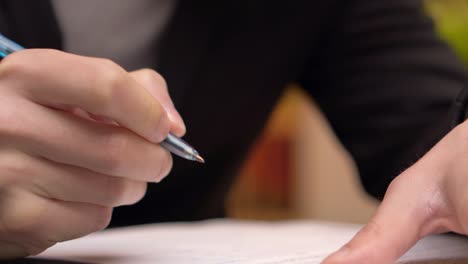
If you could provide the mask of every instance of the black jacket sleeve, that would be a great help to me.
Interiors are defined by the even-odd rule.
[[[305,72],[300,82],[317,102],[329,120],[337,135],[356,161],[362,182],[366,190],[375,197],[381,198],[392,179],[421,156],[449,130],[449,111],[451,104],[463,85],[465,77],[461,66],[447,45],[437,38],[432,22],[425,14],[422,2],[418,0],[348,0],[335,21],[327,30],[320,57],[310,61],[311,69],[321,69],[318,73]]]

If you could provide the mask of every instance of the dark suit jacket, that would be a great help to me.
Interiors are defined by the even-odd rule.
[[[240,162],[249,146],[259,133],[275,103],[288,83],[297,82],[317,101],[340,139],[356,160],[364,187],[374,196],[382,197],[389,183],[396,175],[413,162],[447,131],[448,110],[453,99],[462,86],[464,75],[453,54],[436,36],[431,22],[423,13],[421,1],[413,0],[292,0],[288,1],[246,0],[227,1],[215,0],[180,0],[175,14],[165,34],[160,52],[161,60],[157,68],[167,80],[172,96],[188,127],[187,140],[200,150],[209,162],[203,166],[176,158],[173,173],[160,184],[150,186],[146,198],[136,206],[117,208],[114,214],[113,225],[137,224],[157,221],[192,220],[224,216],[224,199]],[[0,28],[3,33],[28,47],[62,48],[60,32],[49,1],[0,0]]]

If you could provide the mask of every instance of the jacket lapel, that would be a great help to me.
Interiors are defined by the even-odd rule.
[[[60,49],[62,45],[59,26],[58,26],[51,3],[47,0],[36,1],[20,0],[3,0],[0,5],[2,9],[4,23],[5,23],[1,29],[3,33],[16,41],[20,44],[29,48],[51,48]]]
[[[224,1],[208,0],[200,0],[196,1],[188,0],[180,0],[177,7],[174,15],[162,39],[159,52],[159,61],[157,69],[163,75],[167,82],[173,100],[175,104],[179,109],[183,108],[182,101],[187,87],[191,85],[200,69],[203,58],[209,50],[211,40],[213,40],[217,19],[222,13],[220,10]]]
[[[214,32],[222,27],[219,22],[226,19],[221,17],[225,6],[224,1],[206,0],[193,1],[189,0],[179,0],[173,17],[169,23],[165,32],[161,39],[157,69],[166,79],[174,102],[180,109],[182,99],[188,86],[192,84],[201,65],[204,56],[210,47],[209,43],[215,38]],[[1,32],[27,48],[49,48],[62,49],[62,39],[60,29],[51,2],[47,0],[36,1],[24,0],[0,0],[0,28]]]
[[[203,59],[210,50],[210,43],[220,37],[215,32],[222,33],[226,28],[223,22],[229,18],[223,17],[224,11],[227,7],[224,1],[210,0],[201,0],[197,1],[185,0],[179,0],[174,14],[167,27],[161,39],[157,69],[166,79],[174,102],[179,109],[183,108],[182,100],[186,93],[186,89],[195,82],[197,74],[201,73]],[[50,48],[61,49],[63,44],[60,29],[51,2],[47,0],[36,1],[24,0],[0,0],[0,28],[1,32],[27,48]]]

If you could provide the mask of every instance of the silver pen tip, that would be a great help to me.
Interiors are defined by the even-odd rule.
[[[205,161],[200,155],[196,155],[195,158],[196,161],[201,163],[205,163]]]

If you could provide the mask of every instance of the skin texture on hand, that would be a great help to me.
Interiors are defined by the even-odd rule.
[[[372,220],[346,245],[323,261],[324,264],[366,264],[370,263],[389,264],[394,263],[419,240],[428,235],[452,231],[464,235],[468,234],[468,133],[468,123],[466,122],[457,127],[442,139],[439,143],[414,165],[397,177],[390,185],[383,201]]]
[[[111,61],[73,55],[53,50],[26,50],[9,55],[0,64],[0,259],[38,254],[56,243],[81,237],[106,227],[110,220],[113,207],[134,204],[145,195],[147,182],[158,182],[168,174],[172,166],[171,154],[158,145],[170,131],[181,137],[185,132],[184,123],[172,104],[164,79],[154,71],[144,70],[129,73]]]

